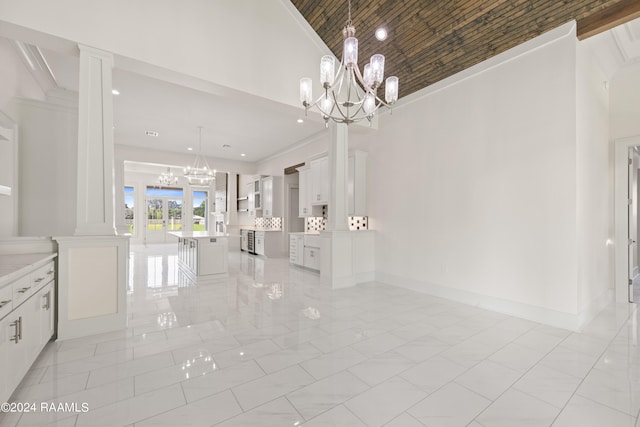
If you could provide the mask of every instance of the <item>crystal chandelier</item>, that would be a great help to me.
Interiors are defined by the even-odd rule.
[[[159,184],[163,186],[177,185],[178,181],[178,177],[174,175],[170,168],[171,167],[167,167],[167,171],[166,172],[162,172],[159,177]]]
[[[384,76],[384,67],[385,57],[380,54],[373,55],[361,74],[358,65],[358,41],[355,35],[355,29],[351,20],[351,1],[348,1],[348,19],[343,30],[344,42],[342,60],[335,74],[335,59],[333,55],[326,55],[321,58],[320,69],[320,82],[324,89],[320,97],[313,102],[312,97],[312,79],[304,77],[300,81],[300,100],[305,108],[305,114],[311,107],[316,107],[322,115],[327,126],[330,119],[335,122],[348,124],[360,121],[366,118],[370,122],[378,109],[383,106],[389,108],[398,100],[398,77],[394,76],[388,77],[385,82],[385,98],[384,102],[377,94],[377,90],[382,83]]]
[[[202,128],[200,125],[199,130],[199,149],[194,164],[183,169],[185,177],[190,185],[203,186],[209,186],[215,178],[215,171],[210,168],[206,160],[201,154],[202,138]]]

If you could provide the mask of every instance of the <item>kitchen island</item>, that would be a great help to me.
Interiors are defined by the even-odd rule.
[[[210,279],[223,278],[228,276],[228,235],[224,233],[209,232],[203,231],[181,232],[171,232],[170,234],[178,237],[178,252],[179,266],[195,281]]]

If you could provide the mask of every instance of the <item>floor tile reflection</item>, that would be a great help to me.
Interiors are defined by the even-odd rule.
[[[555,426],[634,426],[640,409],[640,331],[636,305],[610,305],[579,334],[380,283],[370,283],[334,291],[321,284],[318,273],[290,266],[287,259],[269,259],[232,251],[229,255],[229,278],[194,283],[178,268],[175,245],[132,246],[128,282],[128,326],[127,330],[48,344],[12,398],[19,401],[88,402],[90,412],[78,414],[0,414],[0,426],[73,425],[145,426],[149,425],[284,426],[469,426],[476,427],[528,425]]]

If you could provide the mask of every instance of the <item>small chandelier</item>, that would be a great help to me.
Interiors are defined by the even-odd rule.
[[[163,186],[177,185],[178,181],[178,177],[174,175],[170,168],[171,167],[167,167],[167,171],[166,172],[162,172],[159,177],[159,184]]]
[[[201,154],[202,138],[202,128],[200,125],[199,130],[199,150],[194,163],[193,166],[188,166],[183,169],[185,177],[190,185],[201,186],[209,186],[215,178],[215,171],[210,168],[206,160]]]
[[[315,106],[322,115],[327,126],[330,119],[335,122],[348,124],[360,121],[366,118],[370,122],[378,109],[383,106],[389,108],[398,100],[398,77],[394,76],[388,77],[385,82],[385,101],[378,97],[377,90],[382,83],[384,76],[384,67],[385,57],[380,54],[373,55],[361,74],[357,64],[358,56],[358,41],[355,35],[355,29],[351,20],[351,4],[349,0],[348,7],[348,19],[343,30],[343,55],[338,70],[335,74],[335,59],[333,55],[326,55],[321,58],[320,69],[320,81],[324,89],[323,94],[316,100],[312,102],[312,79],[304,77],[300,81],[300,100],[305,108],[305,113],[311,108]]]

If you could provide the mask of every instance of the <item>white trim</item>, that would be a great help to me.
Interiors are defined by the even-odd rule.
[[[376,281],[427,294],[448,299],[481,308],[560,328],[576,331],[580,330],[605,306],[613,301],[613,290],[607,290],[584,310],[580,313],[575,314],[562,312],[546,308],[479,294],[425,282],[409,279],[378,271],[375,278]]]
[[[628,241],[629,232],[628,227],[628,196],[627,192],[628,182],[628,148],[635,146],[640,145],[640,136],[635,136],[615,140],[614,147],[614,227],[615,233],[614,237],[615,269],[615,292],[616,302],[629,302],[630,298],[629,294]]]
[[[314,134],[307,137],[293,144],[286,148],[268,156],[262,159],[256,161],[255,164],[258,164],[272,160],[279,157],[283,155],[300,149],[305,146],[316,142],[324,138],[328,139],[329,137],[326,129],[322,129]]]
[[[58,244],[58,285],[57,292],[58,310],[58,327],[57,332],[58,340],[63,340],[107,332],[125,329],[127,318],[127,304],[126,300],[128,269],[129,245],[129,237],[117,236],[69,236],[67,237],[52,237]],[[86,275],[90,267],[76,264],[70,256],[70,250],[78,251],[95,249],[97,248],[115,248],[115,254],[114,266],[116,280],[108,285],[116,296],[116,310],[107,314],[77,318],[71,318],[70,313],[71,290],[70,285],[72,277]],[[95,259],[96,265],[100,265],[101,260]]]

